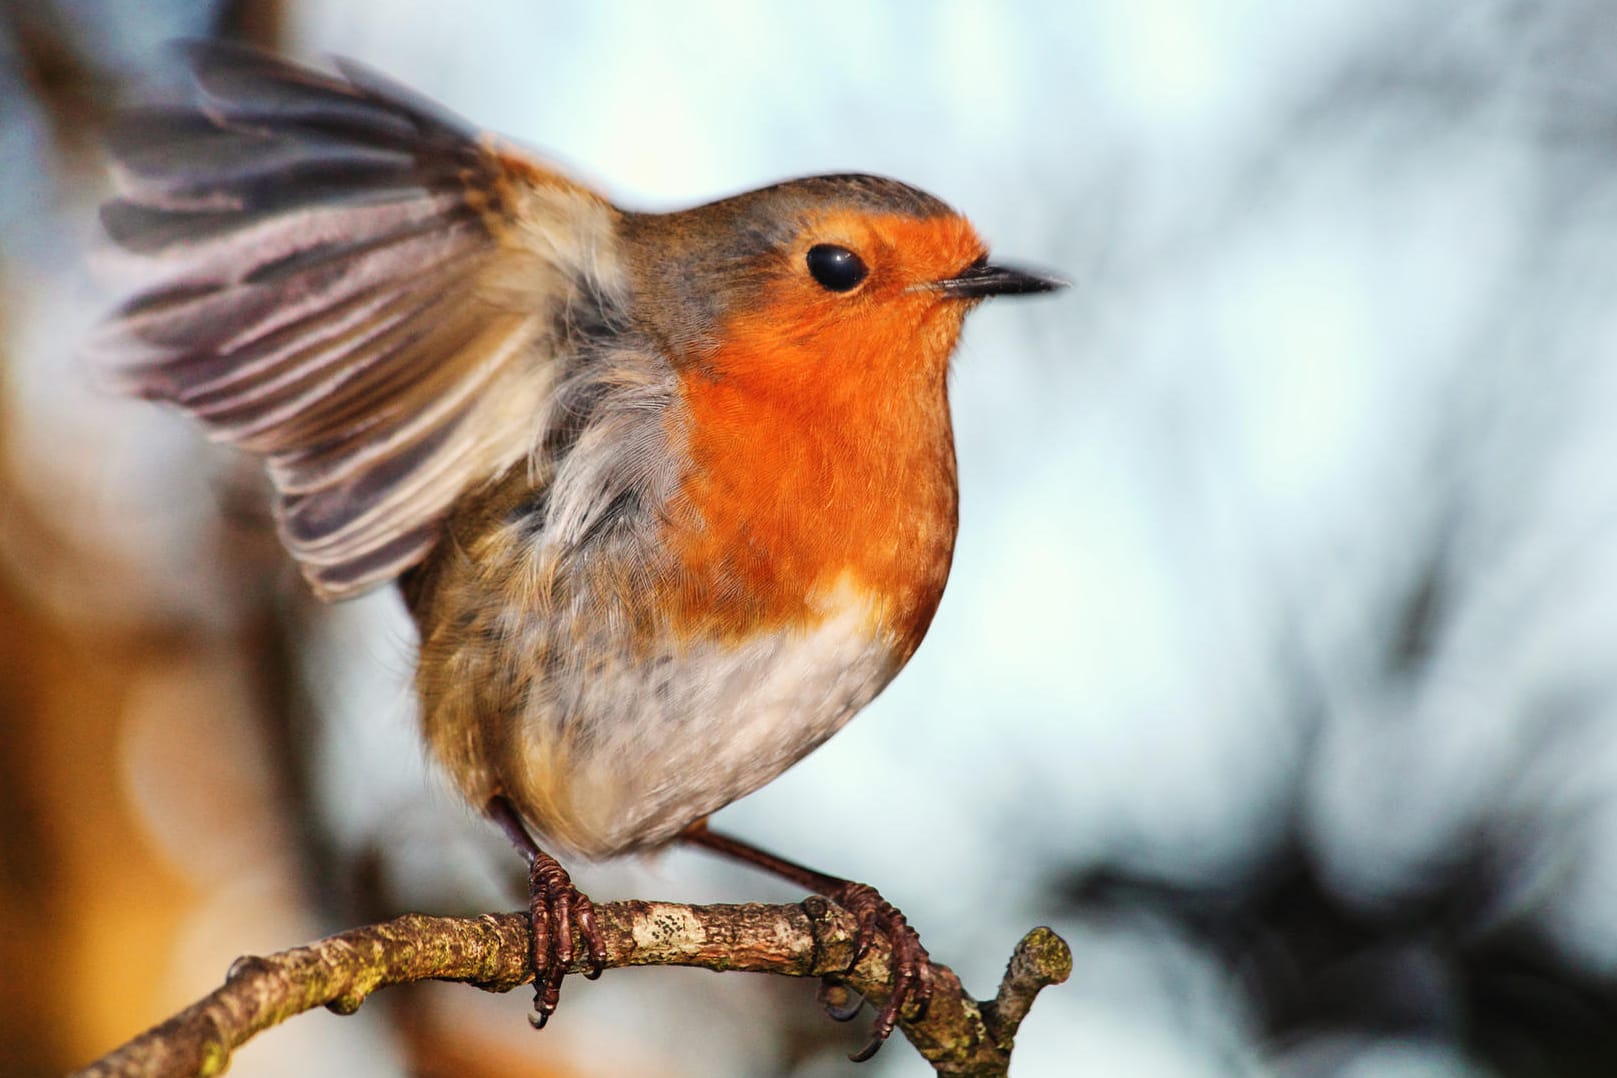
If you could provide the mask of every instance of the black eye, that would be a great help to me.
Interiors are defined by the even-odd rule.
[[[819,244],[811,248],[807,253],[806,261],[809,272],[820,285],[833,292],[847,292],[861,283],[869,273],[867,267],[857,254],[844,247],[828,244]]]

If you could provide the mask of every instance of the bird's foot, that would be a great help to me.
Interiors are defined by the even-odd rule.
[[[848,967],[850,971],[863,959],[878,936],[885,937],[890,947],[892,968],[892,989],[888,1000],[879,1008],[872,1029],[872,1039],[864,1049],[850,1057],[856,1063],[872,1057],[890,1035],[901,1013],[908,1006],[915,1021],[924,1017],[933,992],[930,958],[919,937],[900,911],[888,902],[873,888],[865,884],[846,882],[829,896],[858,919],[854,958]],[[852,1017],[852,1012],[843,1009],[841,1014],[832,1014],[844,1020]]]
[[[585,977],[593,980],[601,975],[606,961],[605,944],[595,920],[591,900],[576,888],[565,869],[551,856],[535,849],[529,872],[531,944],[530,957],[534,972],[535,1010],[528,1018],[536,1029],[543,1028],[557,1007],[562,981],[574,959],[575,930],[582,937],[588,950],[590,965]]]

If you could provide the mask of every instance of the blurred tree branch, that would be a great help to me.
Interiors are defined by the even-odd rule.
[[[458,981],[501,993],[532,979],[528,964],[529,928],[526,913],[459,918],[412,915],[354,929],[270,956],[239,958],[218,990],[77,1073],[78,1077],[215,1075],[225,1070],[233,1050],[260,1032],[317,1005],[349,1015],[377,988],[424,980]],[[686,905],[633,901],[597,905],[595,913],[608,949],[608,967],[674,965],[828,978],[830,1004],[849,989],[878,1004],[890,995],[890,952],[879,938],[853,969],[855,917],[821,897],[793,905]],[[901,1018],[900,1029],[938,1074],[976,1078],[1006,1074],[1016,1032],[1040,989],[1066,980],[1072,966],[1067,944],[1048,928],[1036,928],[1019,942],[993,1001],[970,998],[951,969],[934,963],[934,995],[923,1019]],[[588,961],[581,958],[570,969],[582,973]]]

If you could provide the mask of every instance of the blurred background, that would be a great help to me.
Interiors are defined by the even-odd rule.
[[[1074,945],[1074,978],[1040,998],[1016,1047],[1018,1075],[1602,1075],[1617,1072],[1617,145],[1617,12],[1608,1],[1103,0],[1081,3],[578,4],[407,0],[0,0],[0,919],[0,1074],[53,1074],[86,1062],[215,986],[237,954],[269,952],[409,908],[444,913],[518,908],[521,864],[423,762],[412,731],[410,627],[391,591],[331,609],[311,600],[271,535],[257,466],[210,446],[178,415],[96,392],[76,350],[123,286],[91,269],[109,106],[138,86],[175,75],[162,41],[218,32],[314,60],[332,52],[360,59],[541,150],[631,206],[670,209],[800,173],[857,169],[898,175],[964,209],[1005,258],[1060,269],[1076,286],[1051,301],[987,305],[970,324],[952,381],[964,499],[955,576],[927,643],[893,687],[839,738],[718,820],[761,845],[880,887],[977,994],[989,994],[1021,932],[1048,922]],[[535,1035],[522,1018],[530,998],[440,985],[382,993],[352,1019],[312,1013],[256,1040],[236,1057],[235,1075],[832,1075],[865,1032],[826,1021],[807,982],[657,969],[568,982],[557,1022]],[[683,851],[648,862],[579,869],[596,899],[794,900],[791,888]],[[898,1042],[857,1074],[919,1076],[929,1070]]]

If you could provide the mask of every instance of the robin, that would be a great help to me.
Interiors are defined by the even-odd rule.
[[[111,137],[121,195],[101,210],[112,241],[171,270],[113,316],[106,336],[122,386],[198,416],[211,436],[265,458],[284,542],[318,596],[336,601],[397,580],[420,634],[417,686],[424,739],[467,799],[500,826],[529,859],[537,1026],[553,1014],[578,935],[598,976],[605,956],[590,904],[549,850],[596,860],[686,842],[758,865],[842,904],[859,918],[861,952],[878,933],[892,942],[895,985],[862,1059],[883,1043],[903,1006],[923,1010],[931,992],[929,956],[901,914],[870,887],[815,872],[707,828],[709,814],[766,783],[835,733],[894,677],[921,643],[945,587],[957,528],[957,483],[947,392],[948,367],[965,315],[985,297],[1046,292],[1062,282],[992,262],[971,224],[939,199],[893,179],[854,174],[800,178],[671,214],[632,212],[371,70],[342,60],[332,76],[235,46],[188,46],[195,93],[185,103],[130,113]]]

